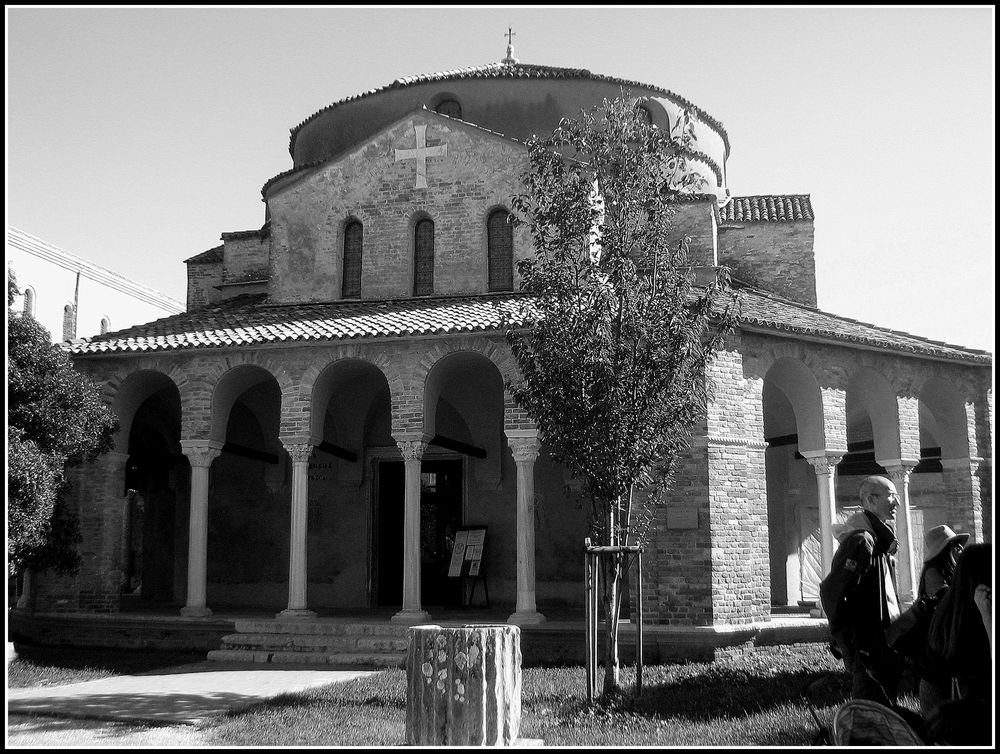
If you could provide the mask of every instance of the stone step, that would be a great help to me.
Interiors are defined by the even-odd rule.
[[[370,652],[405,652],[408,641],[406,637],[382,636],[348,636],[313,634],[239,633],[225,635],[222,639],[223,649],[257,649],[269,651],[299,651],[303,650],[353,652],[357,651]]]
[[[323,635],[364,636],[368,635],[406,637],[408,626],[389,623],[356,623],[333,621],[285,620],[277,619],[239,619],[234,622],[236,631],[242,633],[283,634],[319,634]]]
[[[207,659],[211,661],[253,663],[303,664],[366,666],[384,668],[396,668],[405,666],[405,653],[394,654],[382,653],[366,653],[299,651],[272,651],[221,649],[208,652]]]

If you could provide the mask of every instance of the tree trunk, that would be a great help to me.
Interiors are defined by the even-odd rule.
[[[605,582],[607,584],[605,609],[607,642],[606,651],[604,690],[604,694],[616,692],[620,689],[620,672],[618,646],[620,602],[617,598],[620,588],[620,572],[618,555],[613,555],[608,561],[608,577]]]
[[[614,693],[620,689],[620,674],[618,646],[618,623],[620,608],[620,602],[618,595],[620,588],[620,562],[618,554],[614,554],[609,558],[603,559],[606,564],[605,593],[605,611],[607,640],[605,670],[604,693]],[[613,546],[617,545],[616,524],[616,515],[619,500],[615,500],[609,505],[608,518],[608,545]]]

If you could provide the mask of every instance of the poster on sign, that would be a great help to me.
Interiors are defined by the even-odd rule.
[[[462,574],[462,567],[467,547],[467,542],[468,530],[458,530],[455,535],[453,550],[448,573],[448,577],[460,577]]]
[[[479,576],[482,568],[482,560],[484,556],[486,527],[470,527],[459,528],[455,535],[455,542],[448,573],[448,577]]]

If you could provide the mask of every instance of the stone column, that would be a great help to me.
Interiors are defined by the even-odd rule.
[[[308,443],[288,443],[284,445],[292,461],[289,575],[289,588],[288,607],[279,613],[277,617],[284,618],[314,618],[317,614],[307,608],[307,590],[308,576],[307,571],[308,463],[314,447]]]
[[[537,430],[505,430],[516,464],[517,474],[516,529],[517,555],[516,570],[517,595],[515,612],[508,618],[508,623],[517,625],[538,624],[544,622],[546,618],[536,610],[535,577],[535,520],[534,497],[534,464],[540,448]]]
[[[306,547],[309,534],[308,522],[309,508],[309,458],[312,454],[313,446],[308,443],[286,443],[285,449],[292,460],[292,501],[291,530],[288,537],[288,607],[280,612],[277,617],[282,618],[316,618],[316,613],[306,607],[306,594],[309,581],[308,566],[306,558]]]
[[[220,455],[222,447],[220,442],[204,440],[181,440],[182,451],[191,465],[191,479],[189,527],[187,596],[186,604],[180,611],[181,615],[189,617],[206,617],[212,614],[206,603],[207,565],[207,529],[209,474],[212,461]]]
[[[833,529],[836,513],[835,469],[845,452],[837,451],[817,450],[819,451],[800,451],[813,468],[816,475],[819,499],[819,516],[822,566],[824,576],[830,572],[834,552]]]
[[[896,530],[898,546],[897,555],[897,573],[899,581],[899,598],[902,603],[912,603],[916,596],[917,579],[913,552],[911,511],[909,497],[909,481],[910,475],[919,462],[918,460],[894,459],[879,462],[887,471],[896,487],[899,498],[900,508],[896,516]]]
[[[421,492],[420,479],[422,457],[430,438],[420,433],[392,435],[402,454],[405,470],[404,514],[403,591],[403,603],[401,611],[390,618],[392,622],[410,625],[426,622],[431,616],[421,608],[420,516],[420,496]]]

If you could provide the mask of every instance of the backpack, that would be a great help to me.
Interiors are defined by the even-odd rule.
[[[858,529],[843,539],[833,558],[830,571],[821,582],[819,589],[821,606],[828,620],[831,637],[835,644],[840,644],[852,628],[851,601],[855,586],[871,565],[871,555],[874,549],[874,541],[870,533],[862,529]]]

